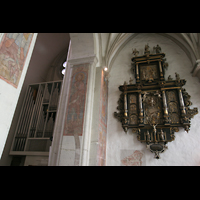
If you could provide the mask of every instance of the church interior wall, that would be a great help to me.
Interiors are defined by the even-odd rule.
[[[123,85],[125,80],[128,83],[131,77],[135,83],[134,75],[131,69],[132,48],[140,51],[139,56],[144,54],[144,47],[148,43],[151,53],[153,52],[153,47],[158,44],[161,48],[161,52],[165,53],[166,62],[169,64],[168,68],[165,72],[165,80],[170,75],[175,80],[175,71],[179,74],[181,79],[188,80],[184,87],[191,96],[192,108],[197,107],[200,111],[199,92],[199,81],[197,77],[192,77],[191,71],[194,65],[186,52],[177,43],[161,34],[147,33],[142,33],[138,34],[128,41],[125,45],[120,47],[120,50],[114,49],[111,59],[109,75],[107,76],[103,69],[106,64],[104,58],[104,53],[100,50],[106,45],[102,42],[102,47],[95,43],[92,34],[81,33],[69,34],[72,42],[72,49],[69,57],[70,59],[63,82],[63,87],[57,121],[55,126],[54,137],[50,152],[52,161],[50,163],[47,157],[37,156],[27,156],[24,165],[88,165],[125,166],[130,165],[127,160],[133,157],[140,157],[140,162],[130,163],[133,165],[159,166],[172,165],[200,165],[200,148],[199,144],[200,138],[200,127],[198,123],[200,119],[200,114],[197,114],[191,121],[190,133],[186,133],[183,128],[179,128],[179,132],[175,133],[175,140],[167,144],[168,148],[165,152],[160,154],[160,160],[155,159],[153,153],[146,149],[146,145],[137,140],[137,134],[130,129],[125,133],[119,121],[114,117],[118,104],[117,102],[121,93],[118,89],[119,85]],[[51,66],[49,65],[48,73],[30,74],[34,68],[28,67],[31,56],[36,40],[37,34],[34,34],[30,48],[17,89],[0,78],[0,97],[1,111],[0,118],[1,122],[0,130],[1,134],[0,147],[0,154],[3,149],[8,133],[14,129],[12,119],[16,119],[20,112],[20,108],[18,99],[21,98],[22,105],[22,90],[25,94],[25,86],[34,82],[52,81],[60,79],[60,75],[55,73],[57,61],[62,62],[63,53],[57,54]],[[5,162],[1,159],[0,165],[7,165],[8,161],[6,157]],[[13,136],[9,136],[10,139],[6,141],[11,143]],[[77,87],[81,88],[81,93],[76,91]],[[83,100],[77,103],[77,97]],[[70,131],[70,126],[74,123],[74,127]],[[7,144],[7,153],[11,147]],[[37,48],[42,52],[43,50],[41,46]],[[99,40],[101,41],[101,35],[98,35]],[[4,36],[0,35],[0,41]],[[84,71],[84,67],[89,68]]]
[[[165,79],[167,79],[170,74],[174,81],[176,72],[179,74],[181,79],[186,79],[187,83],[184,87],[191,96],[191,101],[193,104],[190,108],[197,107],[200,109],[200,104],[199,100],[200,96],[199,89],[199,81],[197,77],[192,77],[191,72],[192,68],[192,63],[185,53],[178,45],[168,38],[161,35],[150,33],[143,34],[139,34],[134,38],[128,42],[120,52],[113,63],[112,69],[110,73],[108,88],[108,110],[107,133],[107,144],[106,165],[110,166],[115,165],[122,166],[127,165],[126,160],[133,154],[141,156],[141,162],[134,164],[151,166],[152,165],[200,165],[200,148],[199,144],[200,138],[200,128],[199,124],[200,116],[198,113],[191,121],[191,127],[189,133],[187,133],[180,127],[179,132],[175,133],[175,140],[167,144],[168,148],[164,153],[161,153],[159,160],[155,159],[153,153],[146,149],[146,145],[137,140],[137,134],[132,132],[130,128],[126,134],[123,130],[119,121],[115,118],[113,114],[118,106],[117,102],[121,93],[118,89],[119,85],[123,85],[124,81],[129,82],[130,77],[135,81],[134,75],[131,70],[131,59],[133,56],[132,49],[136,49],[140,51],[139,56],[144,54],[144,48],[147,43],[149,44],[151,53],[153,51],[153,47],[158,44],[161,48],[169,65],[167,70],[165,70]]]
[[[37,35],[37,33],[34,33],[28,49],[27,48],[27,53],[26,58],[22,58],[22,57],[19,58],[15,57],[15,59],[20,59],[24,62],[20,78],[19,77],[19,82],[15,84],[12,80],[10,80],[6,77],[3,78],[3,74],[2,74],[2,78],[0,80],[0,90],[1,92],[0,97],[1,95],[0,102],[0,119],[1,123],[0,130],[0,157],[1,157],[3,150],[8,134],[12,120],[14,113],[18,100],[22,87],[27,71],[29,63],[35,43]],[[13,55],[17,55],[12,51],[14,51],[14,47],[10,46],[10,48],[8,42],[5,41],[5,46],[7,47],[7,50],[8,54]],[[1,67],[3,67],[3,63],[2,62],[6,60],[5,59],[4,57],[1,61]],[[4,37],[1,39],[1,45],[3,45],[2,42],[4,39]],[[2,51],[1,56],[6,55],[5,51],[4,54]],[[11,40],[14,40],[14,38],[11,38]],[[16,42],[16,41],[12,44],[16,46],[14,43]],[[9,59],[13,61],[11,57]],[[7,65],[7,69],[10,69]],[[2,46],[0,47],[2,50]],[[2,68],[1,71],[2,72]]]
[[[53,81],[62,80],[61,68],[63,63],[67,56],[68,47],[70,38],[68,33],[42,33],[36,34],[35,32],[34,37],[34,47],[32,47],[29,57],[30,62],[26,66],[26,72],[22,78],[22,85],[19,91],[19,99],[12,99],[12,102],[16,102],[13,112],[13,116],[10,120],[10,126],[8,126],[7,139],[5,144],[0,162],[0,165],[10,165],[12,158],[9,154],[17,123],[20,113],[26,91],[29,84],[39,83],[49,81]],[[36,157],[34,156],[29,156],[29,163],[32,157],[33,158],[33,162]],[[47,161],[48,163],[48,156]]]

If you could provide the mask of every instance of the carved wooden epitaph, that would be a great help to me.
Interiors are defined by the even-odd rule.
[[[118,106],[117,108],[118,112],[114,112],[114,116],[122,123],[122,127],[126,133],[131,128],[133,133],[138,133],[137,139],[146,144],[148,149],[155,154],[155,158],[160,159],[159,153],[164,152],[167,148],[166,144],[174,140],[175,138],[174,132],[179,132],[179,127],[183,127],[187,133],[191,125],[190,121],[192,117],[198,113],[198,108],[189,109],[190,104],[191,106],[190,96],[182,86],[186,83],[186,79],[180,79],[179,73],[175,73],[175,81],[170,75],[166,81],[164,77],[164,70],[168,67],[168,63],[165,62],[165,54],[161,52],[159,45],[153,48],[155,53],[151,54],[147,43],[143,56],[138,56],[139,52],[135,49],[133,53],[134,57],[131,59],[133,63],[133,71],[135,74],[136,84],[133,84],[133,81],[130,77],[129,85],[125,80],[124,84],[119,86],[119,90],[122,92],[118,101]]]

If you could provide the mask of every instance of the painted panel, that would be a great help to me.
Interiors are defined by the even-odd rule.
[[[155,65],[147,66],[149,65],[141,65],[140,68],[141,80],[145,80],[145,81],[149,80],[151,81],[155,79],[158,79],[159,75],[158,77],[158,73],[157,66]]]
[[[85,107],[85,103],[87,90],[88,72],[89,69],[88,64],[81,64],[83,65],[78,65],[73,67],[70,86],[69,97],[67,107],[66,117],[65,122],[64,135],[72,135],[76,134],[77,135],[82,136],[83,124],[84,115]]]
[[[33,34],[34,33],[5,33],[0,44],[0,78],[10,84],[16,88],[17,88],[23,69],[24,65],[29,49],[32,40]]]
[[[80,137],[81,137],[83,133],[84,115],[85,109],[85,105],[87,90],[88,75],[89,69],[89,64],[82,64],[80,65],[73,66],[73,67],[70,84],[69,96],[67,105],[67,109],[66,113],[64,130],[63,135],[66,136],[74,136],[74,138],[75,148],[69,150],[75,152],[72,154],[68,154],[68,159],[72,161],[70,165],[78,166],[79,165],[80,153],[81,146]]]

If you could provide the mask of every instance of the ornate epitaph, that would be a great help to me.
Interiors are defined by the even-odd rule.
[[[165,54],[161,52],[161,48],[158,44],[154,49],[155,54],[150,54],[150,49],[147,43],[143,56],[138,56],[139,52],[135,49],[133,53],[136,56],[131,59],[133,63],[133,70],[135,73],[136,84],[132,84],[133,82],[131,78],[128,85],[125,80],[124,85],[119,86],[119,90],[122,92],[118,101],[118,105],[117,110],[120,112],[114,112],[114,116],[120,121],[125,132],[132,127],[132,132],[138,134],[137,139],[143,143],[146,143],[148,149],[153,153],[155,153],[155,158],[160,159],[159,153],[164,152],[167,148],[166,144],[174,140],[175,138],[174,132],[179,132],[179,127],[183,127],[187,133],[191,125],[190,121],[193,116],[199,112],[197,108],[190,109],[189,106],[191,105],[190,96],[182,86],[186,83],[186,79],[180,79],[179,73],[175,73],[175,80],[173,80],[170,75],[166,81],[164,77],[164,70],[168,67],[168,63],[165,62]]]

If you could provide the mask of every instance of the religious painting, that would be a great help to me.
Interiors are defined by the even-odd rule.
[[[169,102],[168,104],[169,110],[168,108],[169,112],[174,112],[178,113],[179,111],[178,110],[178,106],[177,102]]]
[[[138,119],[137,115],[133,114],[134,115],[130,115],[130,121],[129,119],[130,123],[131,124],[138,124]]]
[[[151,124],[149,125],[156,124],[161,124],[162,122],[162,106],[161,99],[157,96],[153,94],[148,94],[143,97],[144,114],[144,124]]]
[[[140,150],[127,150],[123,149],[125,150],[121,150],[121,165],[124,166],[143,166],[145,165],[145,161],[144,152]]]
[[[85,107],[85,103],[87,90],[88,72],[89,69],[88,64],[81,64],[83,65],[78,65],[73,67],[70,86],[69,97],[67,107],[67,112],[65,122],[64,135],[72,135],[76,134],[77,135],[82,136],[83,123]]]
[[[169,90],[171,91],[167,91],[166,94],[168,105],[169,116],[171,120],[172,125],[173,124],[177,124],[180,123],[179,108],[177,99],[177,95],[175,90]]]
[[[130,94],[132,95],[128,95],[128,108],[129,112],[128,110],[129,114],[129,124],[138,124],[138,120],[137,111],[138,113],[137,104],[137,95],[135,94]]]
[[[169,113],[169,117],[170,117],[172,125],[173,124],[180,123],[180,118],[178,114],[179,113]]]
[[[141,65],[140,68],[141,80],[152,82],[153,81],[156,79],[158,79],[158,72],[157,65]]]
[[[167,100],[168,102],[173,101],[177,101],[177,100],[176,96],[175,91],[171,90],[172,91],[168,91],[166,92]]]
[[[135,95],[130,95],[130,104],[135,103],[136,105],[137,101],[137,96]]]
[[[108,97],[108,82],[106,79],[104,72],[104,70],[102,70],[101,79],[101,88],[100,99],[99,116],[99,135],[98,139],[99,143],[98,148],[98,166],[105,166],[106,164],[106,145],[107,127],[107,115]]]
[[[130,113],[137,113],[137,108],[136,104],[131,104],[130,107]]]
[[[32,39],[33,35],[33,33],[5,33],[1,41],[0,46],[0,78],[10,84],[16,88],[17,88],[23,69]]]

